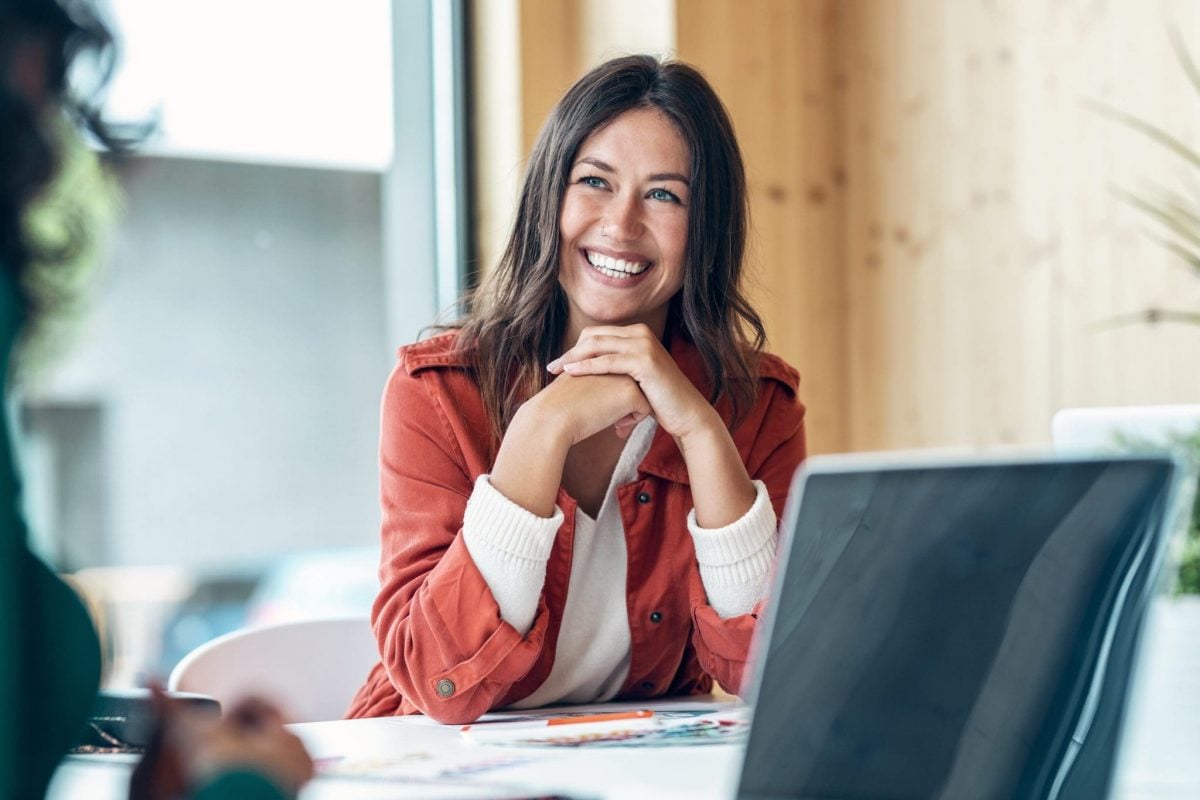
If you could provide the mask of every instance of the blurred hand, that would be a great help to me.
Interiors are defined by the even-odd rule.
[[[299,739],[284,728],[280,714],[273,706],[261,700],[249,699],[238,704],[219,717],[194,712],[172,701],[157,687],[151,687],[159,713],[159,727],[131,779],[129,800],[169,800],[190,793],[225,772],[237,769],[257,772],[270,779],[291,797],[313,776],[313,763]]]

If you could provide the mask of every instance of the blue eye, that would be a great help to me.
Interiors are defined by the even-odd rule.
[[[676,195],[666,189],[658,188],[650,191],[648,195],[649,198],[655,200],[665,202],[679,203],[680,201]]]
[[[578,183],[594,188],[605,188],[606,182],[601,178],[594,176],[585,176],[579,179]]]

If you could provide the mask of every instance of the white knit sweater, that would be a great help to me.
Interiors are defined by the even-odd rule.
[[[627,677],[630,660],[630,634],[625,595],[627,560],[625,536],[615,489],[636,479],[637,467],[650,448],[657,424],[649,417],[634,429],[622,452],[596,519],[577,509],[569,586],[552,670],[543,685],[513,707],[526,708],[556,703],[602,702],[614,697]],[[545,580],[546,567],[557,531],[565,518],[559,507],[550,518],[540,518],[499,493],[484,474],[478,479],[466,509],[462,534],[469,552],[492,592],[503,619],[523,634],[531,627]],[[765,594],[775,553],[776,517],[763,482],[754,481],[757,497],[743,518],[717,530],[698,527],[693,509],[687,520],[708,601],[722,618],[748,613]]]

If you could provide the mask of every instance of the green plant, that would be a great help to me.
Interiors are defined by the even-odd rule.
[[[1179,594],[1200,594],[1200,490],[1190,497],[1191,503],[1188,516],[1186,533],[1178,544],[1178,550],[1174,555],[1178,563],[1178,583],[1176,589]],[[1174,433],[1168,436],[1165,442],[1151,442],[1126,436],[1118,436],[1114,443],[1118,450],[1133,452],[1160,451],[1165,448],[1183,459],[1187,483],[1192,487],[1197,487],[1197,478],[1200,474],[1200,428],[1190,433]]]
[[[1182,261],[1192,274],[1200,279],[1200,193],[1193,187],[1200,174],[1200,152],[1165,130],[1137,116],[1098,102],[1091,102],[1090,106],[1095,111],[1141,134],[1186,165],[1194,185],[1189,193],[1161,186],[1141,192],[1114,186],[1116,196],[1154,223],[1148,235]],[[1178,554],[1179,568],[1178,592],[1185,594],[1200,594],[1200,491],[1192,503],[1187,532]],[[1148,308],[1138,313],[1111,319],[1108,324],[1176,322],[1200,326],[1200,310],[1172,308]],[[1200,95],[1200,72],[1177,28],[1170,28],[1168,34],[1173,52],[1192,88]],[[1189,464],[1189,476],[1194,485],[1200,470],[1200,429],[1189,435],[1172,437],[1168,446],[1185,457]],[[1132,449],[1145,449],[1145,443],[1125,442]]]
[[[1087,104],[1095,111],[1141,134],[1187,165],[1193,185],[1188,193],[1162,186],[1140,191],[1113,186],[1116,196],[1149,219],[1155,225],[1148,233],[1156,241],[1184,263],[1192,273],[1200,279],[1200,192],[1195,191],[1195,179],[1200,176],[1200,152],[1165,130],[1135,115],[1094,100]],[[1200,325],[1200,311],[1189,309],[1165,308],[1148,308],[1136,314],[1117,318],[1110,323],[1143,322],[1147,323],[1174,322]],[[1193,89],[1200,95],[1200,73],[1178,29],[1172,28],[1168,32],[1173,52]]]

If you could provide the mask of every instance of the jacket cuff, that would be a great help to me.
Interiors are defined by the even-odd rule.
[[[513,502],[492,486],[487,475],[480,475],[465,509],[462,536],[473,561],[489,587],[500,609],[501,617],[523,635],[528,632],[532,624],[544,583],[546,567],[557,533],[564,519],[563,511],[556,507],[553,517],[541,518]]]
[[[756,497],[751,507],[741,518],[726,526],[714,529],[701,528],[697,523],[694,509],[688,514],[687,525],[692,536],[701,578],[710,604],[721,617],[726,619],[749,613],[767,593],[776,550],[777,518],[764,482],[755,480]]]

